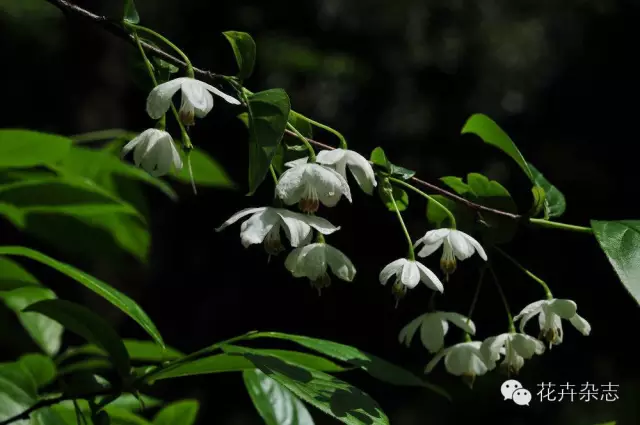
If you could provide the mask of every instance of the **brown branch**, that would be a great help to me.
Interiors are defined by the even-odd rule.
[[[478,204],[440,187],[434,184],[427,182],[416,177],[411,177],[410,180],[423,186],[448,198],[450,198],[459,202],[474,210],[479,211],[488,212],[500,216],[506,217],[515,220],[519,220],[524,217],[520,215],[507,212],[484,206],[485,205]],[[311,144],[327,150],[332,150],[336,148],[308,138],[307,139]],[[289,130],[285,130],[286,134],[297,137],[295,133]]]
[[[97,15],[66,0],[44,0],[57,7],[65,14],[69,16],[76,16],[80,18],[91,22],[99,26],[108,32],[136,46],[136,40],[124,27],[121,23],[113,21],[104,16]],[[496,215],[506,217],[515,220],[520,220],[523,216],[491,208],[475,203],[436,185],[417,178],[413,176],[410,180],[446,197],[461,203],[474,210],[486,212]],[[147,53],[163,60],[176,66],[186,69],[187,65],[184,61],[145,41],[141,41],[142,46]],[[214,80],[219,80],[225,78],[221,75],[206,70],[200,69],[193,67],[194,72],[197,76]],[[321,148],[330,150],[335,148],[314,140],[308,139],[310,143]],[[286,130],[286,133],[297,137],[293,132]]]

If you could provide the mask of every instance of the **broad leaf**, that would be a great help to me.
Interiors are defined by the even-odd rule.
[[[545,217],[549,218],[552,217],[559,217],[566,211],[566,201],[564,195],[554,186],[530,163],[527,163],[533,175],[535,183],[544,190],[545,194],[544,209],[545,207]]]
[[[251,336],[252,339],[264,337],[281,339],[291,341],[330,357],[349,363],[366,371],[372,376],[382,381],[396,385],[407,386],[417,386],[427,388],[447,398],[451,397],[441,388],[429,383],[410,372],[402,368],[373,355],[369,354],[354,347],[330,341],[303,336],[274,332],[260,332]]]
[[[143,417],[132,412],[130,408],[125,408],[112,404],[106,406],[104,410],[109,416],[111,425],[151,425],[151,423]],[[64,418],[67,425],[77,425],[76,418],[76,412],[72,401],[65,401],[60,403],[52,408],[57,414]],[[86,421],[86,425],[98,425],[91,420],[91,410],[89,405],[86,400],[77,400],[77,403],[85,417]]]
[[[41,285],[38,280],[30,273],[19,264],[12,260],[6,257],[0,256],[0,291],[7,291],[27,286],[33,286],[37,287]]]
[[[527,163],[515,144],[505,132],[490,118],[483,114],[474,114],[466,122],[461,132],[463,134],[472,133],[480,137],[484,142],[501,150],[511,157],[520,167],[534,183],[534,177]]]
[[[415,171],[406,168],[392,164],[391,165],[391,175],[400,179],[404,180],[408,180],[413,177],[416,173]]]
[[[164,349],[155,342],[129,339],[124,339],[123,342],[131,360],[150,362],[160,362],[174,360],[184,356],[184,354],[172,348],[168,347]],[[81,347],[76,347],[71,350],[75,353],[86,355],[103,355],[107,353],[98,346],[92,345],[86,345]]]
[[[153,420],[153,425],[194,425],[199,409],[199,402],[196,400],[182,400],[170,404],[166,406],[156,414]]]
[[[457,194],[462,195],[469,193],[473,193],[472,189],[468,184],[464,182],[462,178],[453,176],[446,176],[439,179],[457,193]]]
[[[453,200],[441,195],[431,195],[431,197],[440,204],[452,212],[456,220],[456,225],[458,229],[468,232],[473,228],[474,220],[474,216],[473,212],[463,205]],[[446,227],[450,227],[451,225],[448,214],[437,204],[431,200],[428,200],[426,214],[427,219],[435,228]]]
[[[375,166],[377,166],[394,177],[404,180],[408,180],[415,175],[415,171],[399,166],[395,165],[389,161],[384,151],[381,147],[376,147],[372,152],[370,156],[370,162]]]
[[[94,277],[70,265],[58,261],[43,254],[25,247],[11,246],[0,246],[0,255],[19,256],[26,257],[39,262],[45,264],[70,277],[104,298],[122,311],[134,320],[159,344],[164,348],[164,343],[161,336],[156,327],[144,311],[130,298],[109,285]]]
[[[269,377],[264,373],[258,369],[243,371],[243,378],[248,392],[258,412],[267,425],[314,425],[313,419],[302,402],[285,387]]]
[[[123,18],[124,22],[134,24],[138,24],[140,20],[139,15],[135,6],[134,0],[124,0],[124,11]]]
[[[241,80],[247,79],[252,74],[254,67],[256,56],[256,45],[252,37],[247,32],[225,31],[223,34],[232,47],[239,71],[237,77]]]
[[[602,249],[605,253],[619,278],[627,290],[640,305],[640,220],[610,221],[602,221],[592,220],[591,223],[594,233]]]
[[[16,313],[21,324],[37,344],[47,354],[51,356],[56,355],[60,348],[63,328],[60,324],[44,315],[33,312],[22,312],[25,308],[40,301],[56,299],[55,293],[47,288],[36,286],[27,286],[0,293],[0,297],[8,307]]]
[[[190,152],[190,158],[194,181],[197,185],[202,186],[221,188],[235,188],[236,186],[226,172],[223,166],[204,151],[196,148]],[[190,183],[191,180],[185,158],[185,166],[178,172],[173,169],[171,177],[183,183]]]
[[[45,315],[57,321],[69,330],[83,337],[88,341],[97,345],[104,349],[109,355],[110,359],[122,377],[128,376],[130,372],[130,361],[128,353],[121,339],[115,330],[106,321],[89,309],[83,306],[64,300],[45,300],[29,306],[25,311],[37,312]]]
[[[146,409],[157,407],[163,404],[163,401],[159,399],[145,395],[140,395],[139,398],[131,394],[123,394],[115,400],[110,403],[109,402],[109,406],[130,411],[140,411]]]
[[[256,93],[248,96],[248,113],[247,117],[250,136],[249,161],[249,194],[253,194],[263,181],[268,171],[277,148],[283,137],[290,111],[290,104],[289,97],[283,89],[271,89],[266,91]]]
[[[219,354],[179,365],[153,375],[153,380],[159,380],[179,377],[217,373],[242,371],[254,369],[253,364],[243,357],[226,354]],[[338,372],[348,370],[324,358],[305,353],[283,350],[256,349],[253,351],[267,355],[272,356],[309,368],[327,372]]]
[[[41,165],[58,161],[62,159],[67,155],[72,143],[71,139],[55,135],[26,130],[19,130],[7,129],[5,130],[0,130],[0,168],[29,167]]]
[[[54,380],[56,375],[56,366],[51,358],[40,354],[28,354],[23,356],[18,360],[18,364],[30,375],[37,388],[40,388],[45,386]]]
[[[367,394],[347,383],[330,375],[287,362],[275,357],[265,355],[243,347],[232,347],[226,346],[222,348],[228,352],[243,356],[249,360],[260,370],[269,377],[301,399],[342,422],[351,425],[368,425],[389,424],[388,419],[377,403]]]
[[[407,209],[409,204],[409,197],[406,191],[398,187],[393,186],[392,191],[392,197],[384,190],[383,185],[378,185],[378,192],[385,205],[389,211],[396,211],[395,207],[396,205],[399,211],[403,211]],[[393,205],[395,200],[395,206]]]

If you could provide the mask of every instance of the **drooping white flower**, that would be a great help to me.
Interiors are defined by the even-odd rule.
[[[310,281],[312,286],[320,290],[329,286],[331,282],[331,280],[327,272],[328,267],[333,274],[342,280],[350,282],[354,279],[356,272],[355,267],[346,255],[332,246],[322,242],[318,242],[296,248],[288,255],[285,261],[285,267],[291,272],[294,277],[307,277]]]
[[[581,333],[586,336],[590,334],[591,328],[590,324],[583,318],[577,314],[577,306],[574,301],[565,299],[552,299],[537,301],[526,306],[518,315],[514,317],[514,321],[520,320],[520,331],[522,332],[528,321],[538,314],[540,331],[540,338],[544,338],[549,344],[549,349],[554,345],[559,345],[563,340],[563,332],[561,319],[569,320],[572,325]]]
[[[358,184],[365,193],[372,195],[374,189],[377,185],[374,171],[369,161],[357,152],[339,148],[331,150],[322,150],[317,155],[316,162],[322,164],[330,166],[338,172],[343,177],[347,179],[346,169],[348,168]],[[286,166],[293,166],[308,162],[308,156],[294,161],[288,162]]]
[[[325,219],[320,217],[293,212],[285,209],[269,207],[243,209],[232,216],[216,229],[217,233],[247,215],[252,216],[242,223],[240,235],[242,244],[245,248],[253,244],[264,243],[265,250],[271,255],[277,255],[285,249],[280,239],[280,230],[284,229],[285,234],[293,248],[308,244],[313,236],[312,228],[326,236],[340,229]]]
[[[400,331],[399,338],[400,343],[404,343],[408,347],[419,327],[420,329],[420,337],[423,344],[429,352],[435,353],[441,350],[444,346],[444,338],[449,329],[449,322],[460,328],[470,335],[474,335],[476,330],[475,324],[468,318],[456,312],[449,312],[438,311],[423,314],[413,320]]]
[[[421,281],[429,287],[442,293],[443,291],[443,285],[435,274],[425,266],[417,261],[401,258],[390,263],[382,269],[379,275],[379,279],[381,284],[385,285],[390,278],[395,275],[396,279],[392,289],[395,296],[398,299],[404,296],[408,289],[414,288]]]
[[[172,164],[178,171],[182,169],[182,161],[170,134],[165,131],[153,128],[144,131],[129,142],[122,148],[121,155],[122,158],[132,150],[134,150],[134,162],[136,166],[140,166],[149,173],[156,177],[167,174],[171,169]]]
[[[201,118],[207,115],[213,107],[214,103],[213,97],[211,93],[221,97],[228,102],[237,105],[241,104],[238,100],[207,83],[193,78],[185,77],[180,77],[161,84],[155,87],[150,93],[147,99],[146,107],[148,115],[154,119],[159,119],[170,107],[173,95],[180,89],[182,93],[182,100],[179,112],[182,122],[186,125],[192,125],[195,117]]]
[[[328,167],[314,163],[300,164],[286,170],[280,177],[275,189],[276,195],[288,205],[299,203],[300,209],[304,212],[312,213],[317,211],[320,203],[328,207],[335,207],[343,194],[351,203],[352,201],[350,189],[346,180],[336,171]]]
[[[493,360],[484,356],[481,350],[482,342],[478,341],[469,341],[456,344],[441,351],[436,355],[432,359],[427,365],[425,369],[425,373],[430,373],[440,360],[444,357],[445,368],[450,373],[456,376],[461,376],[467,379],[471,386],[476,376],[480,376],[495,368],[496,364]]]
[[[545,352],[545,347],[543,343],[537,339],[528,335],[522,333],[510,332],[487,338],[482,344],[481,349],[484,356],[494,361],[499,361],[501,354],[505,356],[501,366],[506,370],[508,374],[517,374],[524,364],[524,360],[528,360],[535,354],[541,355]]]
[[[487,256],[482,246],[474,238],[463,232],[455,229],[443,228],[429,231],[415,243],[414,247],[417,248],[422,242],[424,245],[417,255],[420,257],[425,257],[433,253],[443,244],[443,253],[441,259],[441,268],[447,279],[456,269],[456,258],[460,260],[464,260],[471,257],[475,251],[483,260],[487,261]]]

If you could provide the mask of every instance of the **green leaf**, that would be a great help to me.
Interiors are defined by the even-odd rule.
[[[407,168],[391,164],[391,168],[390,171],[392,176],[403,180],[407,180],[413,177],[416,173],[415,171],[407,169]]]
[[[566,211],[566,201],[564,195],[554,186],[530,163],[528,165],[534,178],[535,183],[544,190],[545,196],[544,204],[546,217],[559,217]]]
[[[230,44],[233,50],[234,54],[239,70],[237,77],[241,80],[247,79],[252,74],[254,67],[256,55],[256,45],[252,37],[248,34],[244,32],[227,31],[222,33]]]
[[[6,257],[0,256],[0,291],[7,291],[27,286],[33,286],[37,287],[41,285],[37,279],[20,265],[14,261]]]
[[[177,366],[158,373],[153,375],[153,380],[159,380],[179,377],[217,373],[242,371],[254,369],[253,364],[243,357],[226,354],[220,354],[200,359]],[[285,350],[257,349],[253,351],[272,356],[306,367],[327,372],[338,372],[348,370],[331,361],[311,354]]]
[[[409,204],[409,197],[406,191],[396,186],[393,186],[392,191],[393,198],[384,190],[383,185],[378,185],[378,191],[379,195],[385,204],[389,211],[395,212],[394,201],[397,206],[399,211],[403,211],[407,209]]]
[[[70,265],[58,261],[43,254],[25,247],[13,246],[0,246],[0,255],[5,255],[26,257],[49,266],[70,277],[104,298],[122,311],[138,323],[157,343],[163,347],[165,346],[162,338],[156,327],[144,311],[130,298],[109,285],[94,277]]]
[[[105,359],[89,359],[66,365],[60,367],[58,371],[58,376],[63,376],[73,374],[80,372],[87,372],[93,375],[100,375],[101,372],[105,371],[109,371],[113,369],[113,363]]]
[[[437,227],[442,227],[443,222],[447,222],[450,226],[448,214],[437,204],[431,200],[427,200],[427,210],[426,214],[428,222]],[[458,207],[456,202],[441,195],[432,195],[430,196],[452,212],[456,218],[456,223],[459,218]]]
[[[284,424],[293,425],[314,425],[313,419],[302,402],[285,387],[269,377],[258,369],[243,371],[243,378],[248,392],[258,412],[267,425],[280,425]]]
[[[464,182],[462,178],[453,176],[446,176],[439,179],[457,193],[457,194],[462,195],[469,193],[474,194],[471,188],[468,184]]]
[[[391,173],[391,164],[387,158],[385,152],[381,147],[376,147],[372,152],[370,156],[370,161],[375,165],[380,166],[384,170]]]
[[[123,18],[124,22],[132,24],[138,24],[140,20],[139,15],[135,6],[134,0],[124,0],[124,11]]]
[[[35,383],[37,388],[40,388],[45,386],[54,380],[56,375],[56,366],[51,358],[40,354],[28,354],[23,356],[18,360],[18,364],[29,374]]]
[[[196,400],[182,400],[169,404],[157,413],[153,420],[153,425],[191,425],[195,423],[199,408],[199,402]]]
[[[55,135],[26,130],[19,130],[7,129],[5,130],[0,130],[0,168],[29,167],[41,165],[58,161],[62,159],[67,155],[72,143],[71,139]]]
[[[129,339],[122,339],[131,360],[150,362],[162,362],[176,359],[184,356],[184,354],[170,347],[164,349],[155,342]],[[97,346],[93,345],[86,345],[79,347],[75,347],[72,351],[79,354],[88,355],[86,354],[102,355],[106,354],[104,350]]]
[[[494,121],[484,114],[474,114],[466,122],[461,132],[463,134],[472,133],[480,137],[484,142],[501,150],[512,158],[526,174],[533,183],[534,177],[527,163],[515,144],[510,138]]]
[[[622,283],[634,299],[640,304],[640,220],[608,221],[591,220],[591,226],[594,232],[595,236]]]
[[[151,423],[141,416],[134,413],[128,408],[123,408],[111,403],[105,407],[103,411],[109,415],[111,425],[151,425]],[[52,407],[54,411],[65,419],[67,425],[76,425],[76,412],[72,401],[66,401]],[[87,421],[86,425],[98,425],[93,422],[90,417],[91,409],[86,400],[76,400]]]
[[[269,169],[270,164],[283,137],[290,111],[290,104],[289,97],[283,89],[271,89],[266,91],[258,92],[248,97],[248,119],[250,136],[249,171],[249,195],[253,194],[263,181]]]
[[[190,152],[190,158],[195,184],[202,186],[221,188],[235,188],[236,184],[231,179],[221,165],[207,153],[197,148]],[[184,166],[180,172],[173,170],[170,176],[183,183],[190,183],[191,181],[189,174],[188,167]]]
[[[222,348],[227,352],[242,355],[249,360],[266,375],[290,391],[299,398],[344,423],[351,425],[374,425],[389,424],[388,419],[377,403],[367,394],[347,383],[328,374],[289,363],[275,357],[257,353],[253,350],[242,347],[232,347],[226,346]]]
[[[507,189],[496,181],[490,180],[484,175],[477,173],[469,173],[467,177],[467,182],[473,194],[472,199],[476,202],[487,207],[507,212],[513,213],[517,213],[517,208]],[[485,235],[485,239],[490,243],[499,244],[506,243],[512,240],[517,229],[517,222],[507,217],[500,216],[490,213],[482,214],[481,223],[484,224],[482,231]]]
[[[127,377],[130,372],[130,361],[128,353],[120,337],[110,324],[87,308],[83,306],[64,300],[45,300],[29,306],[25,311],[37,312],[45,315],[57,321],[69,330],[85,338],[86,340],[99,346],[109,353],[109,357],[122,377]]]
[[[369,354],[354,347],[330,341],[303,336],[274,332],[261,332],[252,335],[252,339],[261,337],[281,339],[291,341],[310,349],[333,358],[349,363],[366,371],[372,376],[384,382],[390,383],[394,385],[405,386],[415,386],[427,388],[449,399],[451,398],[444,390],[439,387],[429,383],[406,370],[376,356]]]
[[[131,394],[123,394],[115,400],[110,403],[109,402],[109,406],[114,407],[125,410],[132,411],[139,411],[143,410],[143,406],[147,409],[157,407],[163,404],[163,401],[159,399],[145,395],[140,395],[139,398]]]
[[[0,293],[0,297],[9,308],[17,314],[19,321],[32,338],[43,351],[51,356],[56,355],[60,348],[63,328],[60,324],[44,315],[39,313],[23,312],[25,308],[40,301],[56,299],[55,293],[47,288],[36,286],[27,286]]]

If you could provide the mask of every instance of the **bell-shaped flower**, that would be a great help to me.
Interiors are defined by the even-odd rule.
[[[462,376],[471,386],[476,376],[480,376],[495,368],[497,362],[484,356],[481,350],[482,342],[478,341],[468,341],[453,345],[441,351],[436,355],[432,359],[427,365],[425,369],[425,373],[430,373],[442,358],[444,358],[445,367],[448,372],[456,376]]]
[[[284,172],[280,177],[275,189],[277,196],[283,200],[285,204],[290,205],[297,203],[303,212],[312,213],[317,211],[320,203],[328,207],[334,207],[343,195],[352,203],[351,193],[346,179],[333,169],[316,163],[305,163],[293,166]]]
[[[280,239],[280,233],[283,228],[285,234],[293,248],[308,244],[311,240],[313,235],[312,228],[326,236],[340,229],[323,218],[294,212],[285,209],[269,207],[243,209],[235,214],[215,230],[218,232],[248,215],[252,216],[242,223],[240,234],[242,245],[246,248],[253,244],[264,243],[265,250],[271,255],[277,255],[285,249]]]
[[[540,355],[544,353],[545,347],[543,343],[537,339],[528,335],[522,333],[510,332],[487,338],[482,344],[481,349],[484,356],[494,361],[498,361],[503,354],[504,358],[500,368],[504,368],[508,374],[517,374],[524,364],[524,361],[529,359],[536,354]]]
[[[456,258],[460,260],[464,260],[472,256],[476,251],[483,260],[487,261],[487,256],[482,246],[474,238],[463,232],[455,229],[442,228],[429,231],[415,243],[414,247],[417,248],[419,244],[424,244],[423,248],[416,254],[420,257],[425,257],[433,253],[443,245],[443,251],[440,263],[441,268],[447,279],[456,270]]]
[[[435,353],[441,350],[444,346],[444,338],[449,329],[449,322],[468,333],[474,336],[476,329],[475,324],[468,318],[458,313],[454,312],[435,311],[423,314],[410,322],[400,331],[399,338],[400,343],[404,343],[408,347],[419,327],[420,329],[420,339],[429,352]]]
[[[406,294],[407,290],[416,287],[421,281],[429,287],[442,293],[443,291],[443,285],[436,275],[428,268],[419,262],[405,258],[401,258],[390,263],[382,269],[379,275],[379,281],[384,286],[390,278],[395,275],[396,277],[392,290],[397,299],[401,298]]]
[[[346,255],[334,247],[323,242],[319,242],[299,247],[290,252],[285,261],[285,267],[291,272],[294,277],[305,277],[309,279],[312,286],[319,290],[328,287],[331,283],[331,279],[327,271],[328,267],[333,274],[342,280],[350,282],[354,279],[356,272],[355,267]]]
[[[136,166],[140,166],[154,177],[165,175],[170,171],[172,164],[178,172],[183,166],[182,161],[171,136],[167,131],[151,128],[144,131],[129,142],[122,148],[121,155],[122,158],[134,149],[134,162]]]
[[[552,299],[537,301],[526,306],[518,315],[514,317],[514,321],[520,320],[520,331],[523,332],[524,328],[529,320],[538,315],[540,331],[540,339],[544,338],[549,344],[549,349],[554,345],[559,345],[563,340],[563,332],[561,319],[569,320],[572,325],[581,333],[586,336],[590,334],[591,328],[590,324],[583,318],[577,314],[577,306],[574,301],[565,299]]]
[[[161,84],[152,89],[147,99],[146,108],[148,115],[154,119],[158,119],[167,112],[170,107],[173,95],[180,89],[182,93],[182,100],[179,112],[183,124],[191,126],[194,122],[194,117],[202,118],[210,112],[214,104],[212,93],[222,98],[232,104],[239,105],[240,101],[228,95],[211,85],[197,79],[186,77],[180,77]]]
[[[317,155],[316,162],[325,165],[330,166],[334,169],[343,177],[347,179],[346,169],[348,168],[358,184],[365,193],[372,195],[374,189],[377,185],[374,171],[369,161],[357,152],[339,148],[331,150],[322,150]],[[307,162],[309,158],[305,157],[285,164],[288,166],[292,166]]]

